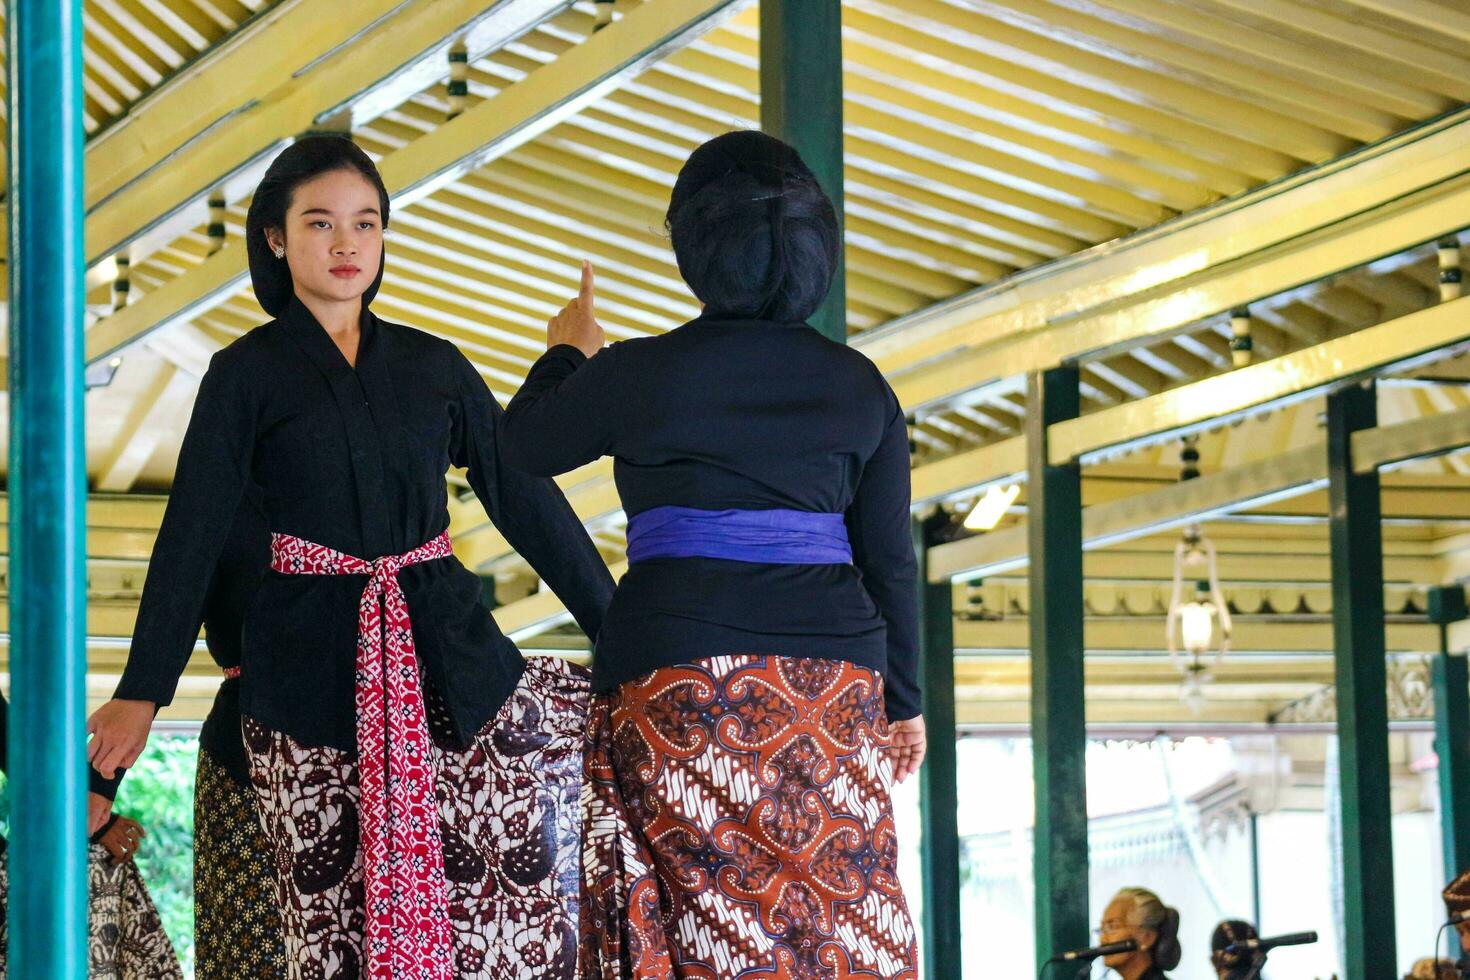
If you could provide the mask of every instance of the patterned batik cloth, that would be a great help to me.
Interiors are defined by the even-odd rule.
[[[182,980],[181,967],[136,864],[131,859],[114,865],[106,848],[99,844],[91,844],[88,850],[88,977],[92,980]],[[8,975],[8,917],[5,913],[8,890],[8,859],[0,853],[0,980]]]
[[[915,934],[896,871],[897,842],[890,796],[892,769],[879,674],[841,661],[764,656],[723,656],[659,670],[592,699],[584,790],[584,876],[581,963],[585,980],[731,980],[917,980]]]
[[[196,977],[200,980],[225,980],[285,978],[287,973],[274,875],[266,839],[262,834],[250,785],[240,783],[202,747],[196,776],[194,849],[195,933]]]
[[[452,744],[447,715],[429,690],[428,719],[433,740],[438,828],[448,882],[456,977],[501,980],[573,980],[576,974],[581,822],[579,800],[589,683],[586,670],[553,657],[529,658],[523,676],[508,702],[464,750]],[[350,980],[362,975],[364,942],[363,871],[358,836],[358,769],[349,754],[331,748],[307,747],[246,717],[243,724],[255,797],[273,858],[291,978]]]

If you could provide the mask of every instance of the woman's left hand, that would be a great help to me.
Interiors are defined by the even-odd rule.
[[[572,345],[589,358],[601,350],[605,342],[604,332],[594,316],[594,273],[589,261],[583,260],[579,295],[568,303],[548,324],[548,349],[561,345]]]
[[[895,783],[901,783],[909,776],[917,773],[925,757],[927,744],[924,720],[921,715],[912,718],[892,722],[890,726],[891,738],[890,751],[893,761]]]
[[[134,857],[142,839],[147,834],[137,822],[125,817],[119,817],[103,836],[100,842],[108,851],[114,864],[120,864]]]

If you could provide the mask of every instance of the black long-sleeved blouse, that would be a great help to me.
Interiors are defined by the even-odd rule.
[[[404,553],[439,535],[448,525],[446,473],[451,464],[468,468],[468,479],[492,521],[560,597],[589,636],[596,637],[613,586],[605,565],[557,487],[502,466],[495,432],[501,409],[469,361],[449,342],[364,312],[355,369],[298,299],[277,320],[257,328],[215,355],[202,381],[145,583],[128,664],[115,696],[168,704],[196,640],[208,588],[248,481],[258,485],[269,528],[364,559]],[[268,571],[243,618],[241,711],[307,744],[354,750],[354,685],[358,605],[367,577],[285,575]],[[442,700],[459,741],[466,744],[512,693],[525,662],[480,603],[479,579],[451,557],[406,567],[399,574],[414,628],[414,642],[426,681]]]
[[[901,720],[920,713],[917,671],[917,570],[910,529],[910,468],[905,418],[887,381],[867,358],[803,325],[704,317],[659,336],[616,343],[590,359],[571,346],[555,346],[540,359],[501,420],[501,451],[506,462],[543,476],[563,472],[607,454],[614,457],[614,476],[628,515],[668,505],[710,510],[791,510],[845,514],[854,564],[766,564],[706,558],[665,558],[635,562],[619,584],[595,649],[594,688],[603,691],[661,666],[731,652],[844,659],[884,674],[888,717]]]

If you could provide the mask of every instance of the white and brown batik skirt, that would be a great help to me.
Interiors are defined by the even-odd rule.
[[[570,980],[576,976],[580,867],[581,816],[579,804],[589,684],[586,670],[553,657],[529,658],[520,683],[500,712],[461,750],[448,737],[444,716],[430,696],[428,715],[434,746],[436,796],[458,978]],[[356,765],[349,754],[331,748],[307,747],[246,717],[243,726],[257,808],[272,855],[291,977],[349,980],[362,972],[365,927],[363,869],[358,830]]]
[[[183,976],[179,961],[137,865],[131,860],[114,862],[103,844],[90,844],[87,855],[88,913],[88,977],[92,980],[182,980]],[[0,980],[9,976],[7,954],[9,934],[6,900],[9,885],[7,855],[0,851]]]

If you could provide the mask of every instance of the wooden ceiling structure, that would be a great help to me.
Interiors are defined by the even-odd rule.
[[[1164,490],[1178,477],[1178,433],[1198,429],[1206,475],[1264,467],[1319,440],[1320,384],[1287,405],[1239,403],[1202,384],[1236,376],[1231,339],[1248,329],[1256,374],[1277,364],[1276,382],[1323,360],[1396,363],[1404,327],[1445,313],[1439,270],[1460,260],[1455,215],[1470,214],[1470,14],[1442,0],[844,0],[847,297],[850,340],[883,367],[913,418],[915,500],[962,513],[981,490],[1024,470],[1025,372],[1067,361],[1081,365],[1088,506]],[[612,340],[663,332],[696,315],[662,231],[668,194],[683,158],[705,138],[759,122],[758,11],[750,0],[505,0],[468,4],[381,0],[330,6],[301,0],[86,0],[88,355],[98,383],[87,394],[92,697],[108,694],[124,657],[149,552],[193,397],[210,355],[265,319],[248,288],[241,238],[250,188],[274,152],[304,131],[347,132],[379,162],[395,201],[379,314],[453,339],[504,402],[543,347],[544,323],[573,292],[583,256],[598,266],[600,316]],[[1167,581],[1168,528],[1099,545],[1087,570],[1097,640],[1088,694],[1101,720],[1188,721],[1162,660],[1159,610],[1116,598]],[[1470,456],[1449,452],[1386,476],[1387,546],[1404,573],[1391,584],[1407,594],[1470,572]],[[1208,513],[1246,608],[1250,589],[1315,596],[1327,580],[1323,494],[1311,489],[1286,499],[1252,499]],[[1219,679],[1208,719],[1257,724],[1322,686],[1331,630],[1323,610],[1304,597],[1287,613],[1266,602],[1255,616],[1255,651]],[[957,586],[961,722],[1014,724],[1025,704],[1024,613],[1013,564],[977,587]],[[461,560],[500,581],[501,623],[529,648],[585,647],[472,500],[451,499],[452,527]],[[1406,365],[1380,392],[1382,421],[1453,426],[1470,408],[1465,360]],[[621,515],[605,461],[561,481],[615,570],[623,560]],[[199,719],[214,685],[213,668],[198,657],[171,715]],[[1407,600],[1396,607],[1395,650],[1425,652],[1423,611]],[[1013,588],[1000,615],[974,616],[973,592]],[[983,564],[974,538],[951,554],[962,583]],[[1026,513],[1023,495],[994,537],[996,554]],[[1141,426],[1156,406],[1179,424]],[[451,72],[462,72],[467,95],[450,96]]]

